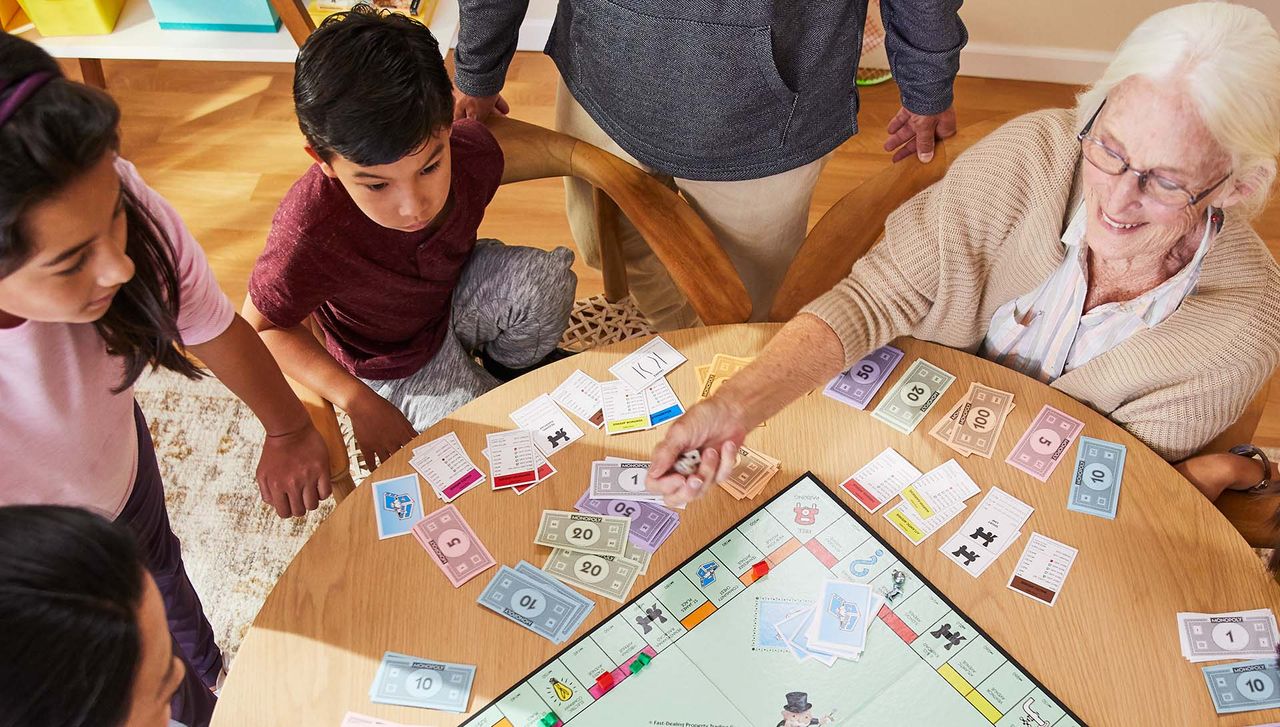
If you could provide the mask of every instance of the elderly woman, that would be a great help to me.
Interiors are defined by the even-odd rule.
[[[653,454],[648,486],[674,502],[687,501],[727,474],[746,431],[897,335],[908,335],[975,352],[1050,384],[1111,418],[1170,462],[1181,462],[1180,470],[1211,498],[1227,488],[1249,489],[1275,476],[1252,458],[1232,454],[1191,457],[1238,417],[1280,360],[1280,269],[1247,220],[1264,207],[1280,156],[1280,37],[1258,10],[1221,3],[1197,3],[1162,11],[1141,24],[1124,43],[1102,78],[1080,96],[1076,110],[1045,110],[1014,119],[959,157],[943,179],[890,215],[883,238],[854,266],[849,276],[786,324],[755,362],[676,422]],[[701,449],[702,465],[688,478],[671,470],[677,454]]]

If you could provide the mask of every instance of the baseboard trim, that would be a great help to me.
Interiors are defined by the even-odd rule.
[[[1074,84],[1088,84],[1099,78],[1112,58],[1111,52],[1058,47],[1034,46],[977,42],[968,44],[961,54],[960,74],[968,76]]]

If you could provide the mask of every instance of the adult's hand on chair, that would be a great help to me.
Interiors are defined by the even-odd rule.
[[[743,421],[743,415],[722,396],[717,395],[693,405],[684,415],[674,422],[664,438],[654,449],[646,479],[646,487],[650,492],[663,495],[667,505],[679,506],[702,496],[710,486],[727,478],[736,464],[738,448],[745,437],[747,428]],[[683,452],[697,449],[701,460],[696,473],[686,476],[674,470],[675,462]]]
[[[484,123],[495,110],[502,115],[508,114],[510,110],[508,104],[500,94],[484,97],[475,97],[467,95],[455,87],[454,92],[454,119],[471,118]]]
[[[272,506],[280,518],[299,517],[314,509],[331,494],[328,453],[324,440],[311,422],[307,421],[304,426],[286,433],[267,435],[257,469],[256,479],[263,501]]]
[[[884,151],[894,151],[893,161],[895,163],[914,155],[924,164],[933,160],[936,141],[954,136],[957,130],[956,115],[953,106],[936,115],[921,115],[913,113],[903,106],[890,122],[888,126],[889,137],[884,145]]]
[[[417,433],[413,426],[399,409],[367,387],[351,404],[346,410],[351,420],[357,447],[368,467],[372,470],[387,460],[415,437]]]

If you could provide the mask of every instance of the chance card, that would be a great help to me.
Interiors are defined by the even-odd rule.
[[[422,518],[422,500],[417,474],[411,474],[375,483],[371,489],[373,493],[376,524],[380,540],[407,534]]]

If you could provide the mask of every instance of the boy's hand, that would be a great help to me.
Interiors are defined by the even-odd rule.
[[[372,469],[388,459],[418,434],[413,426],[399,409],[372,390],[367,388],[355,398],[346,413],[350,416],[357,446],[368,467]]]
[[[647,490],[656,494],[662,494],[668,506],[684,504],[705,494],[708,486],[727,478],[736,464],[738,445],[744,440],[747,428],[740,413],[727,403],[723,396],[716,395],[691,407],[687,413],[674,422],[664,438],[654,449],[646,481]],[[682,452],[698,449],[702,459],[696,472],[686,477],[672,468]]]
[[[313,425],[308,421],[305,426],[285,434],[267,435],[256,473],[256,478],[263,501],[272,506],[281,518],[299,517],[318,507],[319,503],[330,496],[329,459],[324,441]]]
[[[510,110],[508,104],[500,94],[484,97],[472,97],[454,88],[454,120],[465,118],[471,118],[484,123],[495,110],[502,115],[508,114]]]

